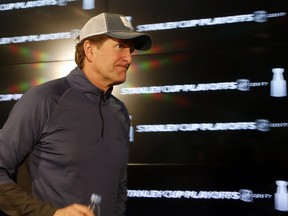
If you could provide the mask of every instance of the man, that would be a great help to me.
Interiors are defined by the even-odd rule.
[[[0,133],[0,209],[8,215],[14,215],[61,216],[78,215],[93,216],[94,214],[88,207],[92,192],[102,197],[100,205],[101,216],[119,216],[124,214],[127,195],[126,180],[127,176],[126,169],[128,158],[128,152],[129,116],[124,104],[112,95],[113,86],[125,82],[127,70],[132,61],[132,53],[134,49],[143,50],[149,50],[152,44],[152,38],[146,34],[134,32],[132,26],[123,15],[103,13],[88,21],[80,31],[79,42],[76,46],[75,59],[78,66],[66,77],[51,81],[31,89],[16,103]],[[31,194],[24,191],[15,181],[17,170],[24,160],[26,160],[31,179]]]

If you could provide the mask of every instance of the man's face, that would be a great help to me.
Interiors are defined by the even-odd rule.
[[[93,72],[101,81],[104,86],[108,86],[110,87],[125,82],[126,78],[127,71],[129,67],[132,62],[132,57],[131,55],[134,50],[134,47],[132,43],[126,40],[122,40],[109,38],[100,46],[94,45],[93,49],[93,53],[92,64]]]

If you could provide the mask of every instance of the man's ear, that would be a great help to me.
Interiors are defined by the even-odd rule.
[[[87,40],[86,40],[83,45],[84,52],[88,61],[91,62],[93,57],[93,47],[95,46],[91,41]]]

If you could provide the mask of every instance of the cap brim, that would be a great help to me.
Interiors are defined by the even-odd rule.
[[[150,35],[142,33],[134,32],[111,32],[106,34],[107,35],[114,38],[128,40],[132,40],[134,44],[135,48],[135,49],[144,51],[149,50],[152,46],[152,38]]]

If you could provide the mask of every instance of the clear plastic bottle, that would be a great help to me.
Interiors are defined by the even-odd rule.
[[[94,194],[91,195],[90,202],[90,203],[88,207],[91,211],[93,211],[96,216],[100,216],[100,208],[101,196],[97,194],[92,193]]]

